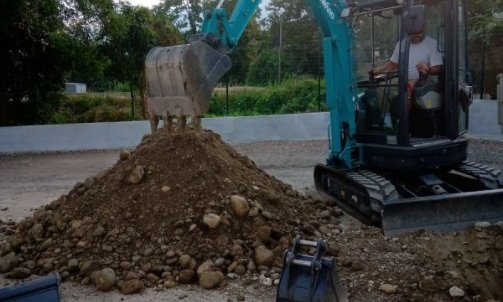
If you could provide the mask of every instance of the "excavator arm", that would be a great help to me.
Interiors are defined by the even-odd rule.
[[[152,131],[157,130],[158,117],[164,117],[166,125],[171,125],[174,117],[179,117],[184,127],[186,116],[191,116],[195,127],[199,127],[199,117],[208,110],[213,89],[223,74],[231,68],[231,62],[227,54],[234,49],[257,9],[261,1],[257,0],[238,0],[230,16],[222,5],[225,0],[221,0],[215,9],[205,15],[201,33],[191,37],[188,44],[171,47],[155,47],[148,53],[146,61],[147,95],[147,107],[152,123]],[[341,16],[349,8],[344,0],[306,0],[307,4],[311,7],[323,34],[324,64],[327,93],[326,101],[330,111],[330,125],[328,132],[330,143],[329,162],[333,165],[350,169],[358,159],[352,158],[352,149],[356,147],[355,138],[356,128],[355,121],[356,93],[354,68],[352,27],[350,20]]]

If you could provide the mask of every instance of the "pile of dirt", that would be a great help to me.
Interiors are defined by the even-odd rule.
[[[442,233],[426,232],[418,232],[389,237],[383,236],[378,229],[368,227],[350,221],[351,226],[343,233],[333,237],[329,242],[338,253],[337,258],[340,274],[345,281],[350,295],[350,301],[451,301],[455,300],[474,301],[503,301],[503,223],[492,224],[480,223],[474,228],[461,232]],[[342,225],[347,224],[344,218]]]
[[[115,166],[76,185],[69,193],[35,212],[33,216],[23,220],[0,245],[0,271],[8,278],[16,279],[58,271],[64,279],[94,284],[100,290],[110,290],[117,286],[124,294],[140,291],[144,285],[168,288],[180,283],[199,282],[205,289],[220,286],[226,278],[233,278],[258,271],[268,272],[271,282],[279,277],[283,251],[289,247],[293,235],[303,231],[311,235],[321,235],[311,223],[322,210],[327,221],[341,214],[339,209],[327,209],[327,203],[303,197],[287,185],[262,171],[248,158],[239,154],[221,140],[219,136],[209,131],[197,132],[188,129],[184,132],[158,131],[154,136],[147,136],[133,152],[123,151]]]

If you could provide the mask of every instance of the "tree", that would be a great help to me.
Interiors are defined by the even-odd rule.
[[[60,3],[56,0],[42,0],[36,1],[20,0],[18,1],[3,1],[0,5],[0,37],[2,41],[0,48],[0,63],[2,67],[0,74],[0,125],[34,124],[44,122],[58,106],[61,99],[66,75],[69,71],[70,65],[69,59],[73,46],[73,42],[67,34],[60,15],[61,9]]]
[[[173,21],[174,26],[180,30],[187,38],[191,35],[197,33],[200,29],[203,19],[203,1],[195,0],[165,0],[157,9],[165,12],[169,18]]]
[[[499,47],[503,42],[503,0],[473,0],[471,1],[466,1],[469,29],[468,53],[469,55],[469,68],[474,74],[478,92],[487,92],[495,96],[496,92],[496,77],[503,69],[503,60]]]
[[[307,5],[305,0],[272,0],[266,8],[268,16],[263,23],[268,28],[271,38],[271,45],[277,48],[281,46],[281,62],[282,78],[284,74],[294,74],[298,75],[303,74],[317,75],[319,71],[318,68],[318,60],[320,53],[321,34],[315,21],[311,8]]]

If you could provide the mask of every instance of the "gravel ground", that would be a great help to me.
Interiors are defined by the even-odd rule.
[[[111,151],[99,151],[10,156],[0,156],[0,170],[4,176],[0,180],[0,219],[18,221],[30,214],[32,209],[50,202],[71,189],[75,183],[95,174],[115,163],[119,153],[116,149]],[[250,144],[244,144],[233,146],[240,152],[247,155],[266,171],[302,192],[312,192],[314,188],[312,177],[313,166],[318,162],[323,162],[327,152],[327,141],[290,141],[288,142],[269,142]],[[140,296],[124,297],[117,293],[100,293],[89,287],[66,283],[62,285],[64,301],[157,301],[161,299],[165,301],[178,301],[181,297],[191,301],[224,301],[228,299],[234,300],[241,294],[249,301],[274,301],[275,288],[265,288],[254,285],[250,286],[243,286],[238,283],[232,283],[223,291],[202,291],[196,287],[180,287],[172,291],[158,292],[148,290]],[[469,159],[503,169],[503,142],[473,139],[469,149]],[[361,288],[357,283],[365,281],[367,277],[348,279],[348,275],[360,274],[347,260],[351,255],[342,254],[345,261],[341,266],[343,278],[347,280],[350,288]],[[390,299],[373,290],[375,286],[369,286],[369,291],[360,295],[353,293],[354,301],[400,301],[395,299]],[[368,238],[361,238],[362,226],[352,218],[345,218],[342,225],[353,230],[358,236],[354,239],[368,243]],[[371,230],[374,243],[384,238],[375,230]],[[6,284],[10,282],[0,278],[0,284]],[[338,243],[344,245],[344,240]]]

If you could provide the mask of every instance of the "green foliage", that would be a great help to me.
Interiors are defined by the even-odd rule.
[[[301,113],[318,111],[318,81],[313,79],[297,79],[293,78],[285,80],[281,85],[271,85],[263,88],[255,87],[248,87],[238,90],[231,90],[229,94],[229,115],[236,116],[251,115]],[[224,90],[220,90],[214,94],[208,116],[217,116],[226,115],[226,96]],[[325,103],[325,91],[323,81],[319,98],[321,107],[321,110],[327,110]]]
[[[266,85],[277,81],[278,76],[278,51],[271,49],[266,49],[259,54],[251,63],[248,71],[247,78],[247,83],[253,85]]]
[[[64,76],[70,70],[69,56],[74,43],[64,31],[64,25],[59,16],[60,7],[58,0],[44,0],[36,1],[20,0],[18,1],[2,1],[0,5],[0,37],[2,41],[0,48],[0,63],[2,67],[0,74],[0,125],[36,124],[44,122],[58,106],[61,98],[60,92],[64,86]]]
[[[134,119],[131,115],[131,100],[127,96],[111,95],[110,96],[97,94],[83,94],[81,95],[77,95],[67,96],[62,103],[59,110],[50,118],[51,123],[82,123],[105,122],[125,121],[139,118],[137,114]]]

